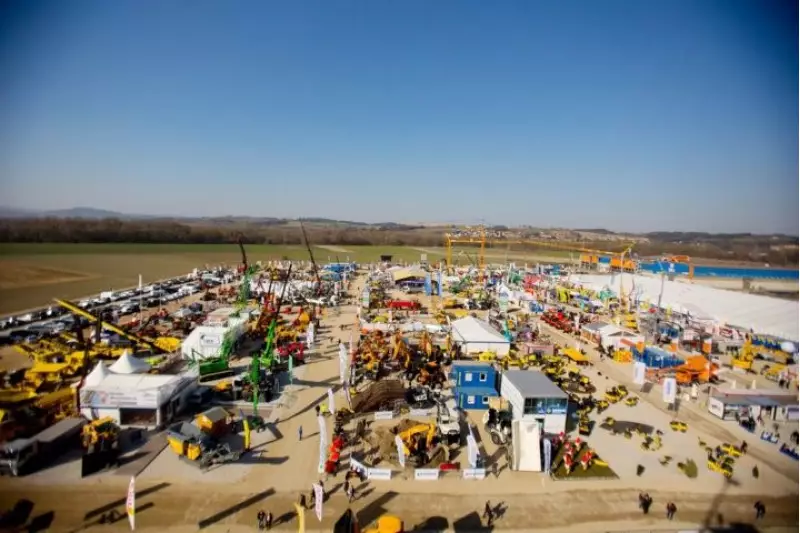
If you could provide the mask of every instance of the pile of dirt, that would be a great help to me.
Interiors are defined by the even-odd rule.
[[[404,403],[405,397],[405,386],[401,380],[382,380],[372,385],[364,391],[357,394],[352,402],[352,409],[354,413],[364,413],[385,410],[392,410],[400,404]]]

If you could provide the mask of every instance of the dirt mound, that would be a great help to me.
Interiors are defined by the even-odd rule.
[[[353,412],[358,413],[364,413],[385,410],[392,410],[396,407],[403,404],[405,399],[405,386],[401,380],[382,380],[372,385],[364,391],[357,394],[352,402]]]

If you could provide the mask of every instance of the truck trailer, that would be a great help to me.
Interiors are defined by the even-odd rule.
[[[22,476],[35,471],[47,465],[68,450],[79,445],[81,432],[86,422],[83,418],[68,418],[60,421],[30,438],[18,439],[0,445],[0,475]]]

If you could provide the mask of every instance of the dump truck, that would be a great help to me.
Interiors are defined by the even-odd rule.
[[[30,438],[18,439],[0,445],[0,475],[22,476],[34,472],[46,465],[79,443],[82,428],[87,422],[81,418],[69,418],[60,421]]]

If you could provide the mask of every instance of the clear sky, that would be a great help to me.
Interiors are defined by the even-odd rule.
[[[556,0],[250,1],[161,0],[25,1],[3,3],[0,25],[0,205],[46,209],[88,206],[132,213],[190,215],[315,216],[364,221],[451,222],[604,228],[633,231],[668,230],[798,232],[798,2],[773,0]]]

